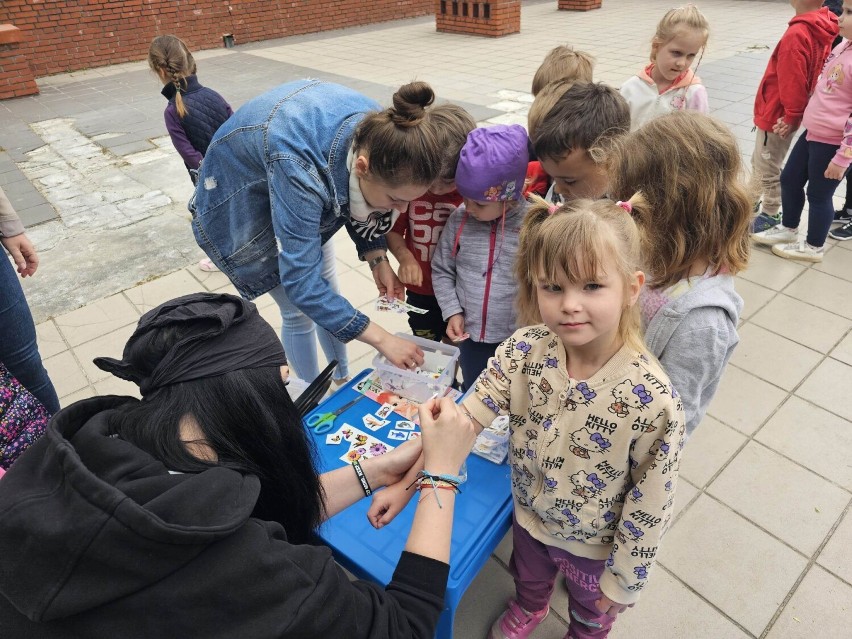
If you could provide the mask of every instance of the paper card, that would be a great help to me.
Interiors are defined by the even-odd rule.
[[[380,419],[374,416],[369,414],[363,416],[362,420],[365,427],[366,428],[372,431],[376,431],[382,428],[388,424],[389,420],[384,419]]]
[[[351,441],[353,431],[357,431],[353,427],[348,424],[344,424],[344,425],[339,432],[342,436],[345,441]]]
[[[394,425],[396,429],[400,430],[413,431],[416,425],[410,421],[400,420]]]
[[[415,439],[420,437],[422,433],[418,431],[408,432],[408,439]]]
[[[384,403],[376,412],[376,416],[381,419],[386,419],[390,413],[394,410],[394,405],[389,403]]]
[[[344,441],[341,432],[326,435],[326,445],[337,445]]]
[[[408,440],[408,432],[394,429],[389,431],[387,435],[388,439],[403,441]]]

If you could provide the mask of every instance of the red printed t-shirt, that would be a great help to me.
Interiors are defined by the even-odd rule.
[[[443,229],[450,215],[462,202],[462,196],[455,190],[447,194],[435,195],[429,192],[409,204],[407,212],[400,215],[391,230],[404,236],[407,248],[414,256],[423,271],[422,286],[405,286],[409,290],[420,295],[434,295],[431,272],[431,260]]]

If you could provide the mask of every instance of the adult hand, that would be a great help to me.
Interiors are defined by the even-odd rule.
[[[420,425],[422,433],[424,460],[424,468],[432,473],[456,475],[470,452],[476,437],[472,421],[455,402],[446,397],[440,399],[430,400],[420,405],[419,410]]]
[[[405,285],[411,285],[418,286],[422,285],[422,281],[423,275],[421,267],[415,259],[407,259],[400,262],[399,273],[399,280]]]
[[[452,316],[448,319],[448,323],[446,333],[451,340],[456,341],[463,339],[465,335],[464,330],[464,314],[457,314]]]
[[[23,233],[13,236],[0,238],[0,241],[12,257],[18,272],[23,277],[32,276],[38,268],[39,260],[36,250],[26,235]]]
[[[599,599],[595,603],[596,608],[602,613],[614,618],[620,613],[625,611],[629,607],[633,607],[634,604],[624,605],[626,604],[621,604],[612,600],[602,593]]]
[[[847,167],[843,167],[837,164],[833,161],[831,161],[825,171],[824,176],[826,179],[835,180],[841,180],[846,172]]]
[[[387,334],[381,342],[376,345],[377,350],[390,362],[397,367],[405,369],[414,369],[420,366],[424,363],[424,353],[417,345],[412,342],[393,335]]]
[[[388,299],[404,299],[404,286],[386,260],[378,264],[372,272],[373,277],[380,294],[388,297]]]

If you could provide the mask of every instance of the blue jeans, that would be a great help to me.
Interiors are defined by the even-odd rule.
[[[790,153],[781,175],[782,205],[782,224],[789,228],[798,228],[806,198],[809,206],[807,243],[816,248],[824,246],[834,215],[833,195],[840,181],[825,178],[824,172],[840,146],[806,140],[807,131],[803,131]]]
[[[283,285],[279,285],[268,292],[280,308],[282,319],[281,339],[287,356],[289,365],[298,377],[308,382],[314,380],[319,374],[316,344],[317,338],[327,360],[337,359],[338,363],[333,379],[343,379],[349,376],[346,346],[325,329],[316,326],[314,322],[297,308],[289,299]],[[323,247],[322,276],[329,284],[334,292],[339,293],[339,287],[336,275],[336,261],[332,242],[328,241]]]
[[[463,381],[462,390],[467,391],[474,383],[479,375],[486,367],[489,359],[494,356],[497,347],[500,343],[492,343],[476,342],[469,338],[459,344],[459,364],[462,370]]]
[[[54,414],[59,410],[59,403],[55,389],[43,365],[38,349],[34,323],[16,272],[4,251],[0,250],[0,359],[12,375],[43,404],[49,413]]]

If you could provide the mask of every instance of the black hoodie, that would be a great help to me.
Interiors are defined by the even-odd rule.
[[[0,637],[18,639],[71,637],[150,638],[316,638],[329,639],[432,637],[442,606],[449,566],[425,557],[404,552],[387,589],[362,581],[351,582],[333,560],[329,548],[290,544],[281,525],[251,517],[259,491],[259,479],[219,467],[197,474],[170,474],[162,463],[126,441],[108,434],[109,412],[134,398],[102,397],[79,402],[56,414],[44,437],[19,458],[0,482]]]

